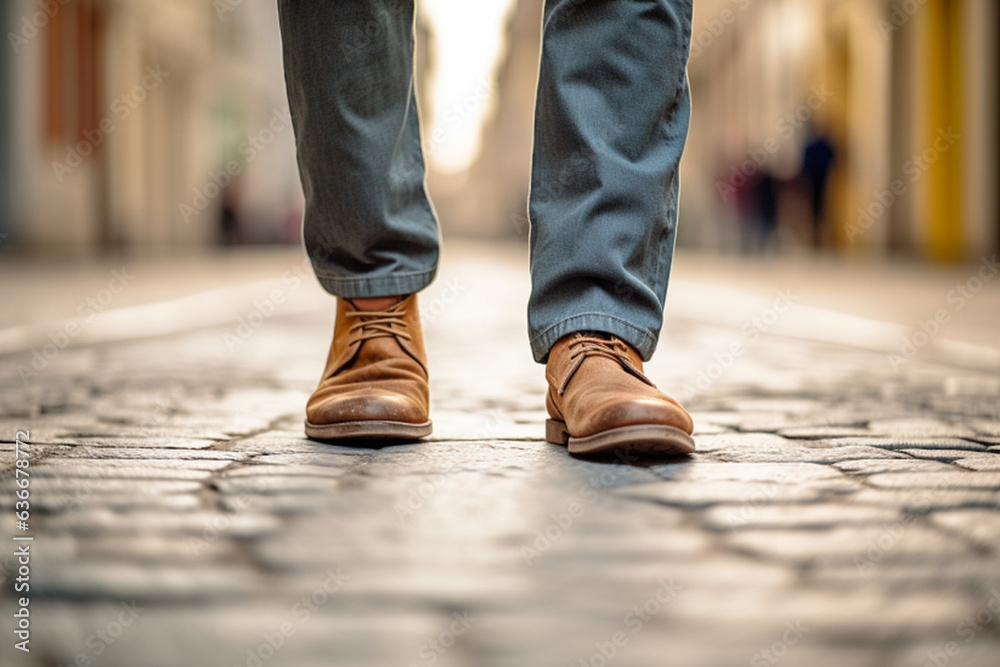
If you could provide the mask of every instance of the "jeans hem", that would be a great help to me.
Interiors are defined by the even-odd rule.
[[[551,347],[560,339],[577,331],[598,331],[617,336],[637,350],[644,361],[648,361],[652,355],[657,343],[657,334],[616,316],[603,313],[593,312],[576,315],[559,321],[538,333],[533,333],[531,340],[531,350],[536,363],[546,363]]]
[[[349,277],[329,275],[325,275],[319,270],[315,270],[316,277],[323,288],[329,293],[340,298],[374,298],[399,295],[409,295],[420,291],[427,287],[434,280],[436,273],[436,267],[419,272],[401,273],[381,276],[359,277]]]

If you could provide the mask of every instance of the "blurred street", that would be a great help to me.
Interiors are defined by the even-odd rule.
[[[541,667],[791,665],[873,667],[996,667],[1000,658],[1000,283],[995,255],[951,267],[796,256],[754,258],[677,251],[660,348],[647,374],[694,413],[697,455],[647,463],[578,460],[543,440],[545,378],[528,353],[524,312],[529,288],[526,249],[514,243],[446,241],[440,275],[421,297],[430,360],[434,435],[425,442],[366,450],[310,442],[301,433],[305,400],[318,379],[329,341],[334,301],[319,289],[299,248],[194,253],[184,258],[65,261],[9,257],[0,269],[6,307],[0,314],[0,489],[4,628],[30,595],[30,654],[15,650],[16,635],[4,632],[0,663],[22,667],[411,666]],[[19,479],[31,480],[28,530],[14,531]],[[15,548],[30,543],[30,593],[11,593],[20,574]],[[28,455],[28,477],[15,477],[15,439]]]

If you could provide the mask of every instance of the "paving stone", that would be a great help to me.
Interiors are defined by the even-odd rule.
[[[983,472],[1000,472],[1000,452],[992,452],[985,454],[975,454],[963,457],[954,461],[955,465],[971,470]]]
[[[994,559],[990,555],[952,560],[942,567],[935,567],[935,577],[926,576],[928,566],[926,562],[901,560],[888,558],[880,559],[866,558],[859,563],[850,562],[824,562],[821,567],[811,567],[808,574],[808,581],[816,586],[841,590],[848,590],[864,585],[878,584],[886,594],[893,595],[900,592],[935,591],[953,596],[957,591],[966,596],[977,596],[993,587],[996,575],[990,572],[989,563]],[[946,633],[954,631],[954,627],[941,629]],[[879,552],[873,552],[872,556],[877,556]]]
[[[149,510],[143,511],[122,512],[98,507],[69,512],[45,520],[44,527],[47,531],[86,534],[117,535],[122,533],[131,534],[155,534],[166,535],[179,534],[211,537],[218,533],[228,538],[243,538],[267,535],[277,530],[281,524],[275,517],[245,512],[231,513],[188,512],[172,514]]]
[[[920,488],[924,489],[961,488],[994,490],[1000,492],[1000,473],[978,472],[955,470],[943,471],[905,472],[886,474],[874,474],[866,478],[866,482],[874,486],[884,488]]]
[[[961,449],[905,449],[897,451],[917,459],[938,461],[950,463],[974,454],[978,454],[978,451],[971,452]]]
[[[346,454],[355,453],[360,454],[370,451],[363,448],[353,448],[322,444],[306,439],[302,432],[280,432],[270,431],[268,432],[237,440],[226,447],[226,451],[235,452],[252,455],[260,455],[316,453],[325,452]]]
[[[252,569],[220,565],[164,564],[141,563],[103,560],[99,561],[76,561],[72,563],[40,564],[33,579],[33,593],[40,598],[58,597],[71,599],[156,600],[162,603],[189,600],[224,600],[236,597],[243,597],[262,588],[261,576]]]
[[[964,632],[960,635],[942,637],[935,641],[923,641],[913,646],[897,649],[885,664],[891,667],[909,667],[913,665],[933,665],[937,662],[946,664],[950,667],[995,667],[1000,650],[1000,642],[994,637],[982,637]]]
[[[742,413],[735,411],[707,411],[691,410],[690,413],[695,423],[699,423],[712,424],[727,427],[738,427],[746,417]]]
[[[95,561],[120,560],[138,564],[153,563],[163,565],[176,565],[187,562],[230,564],[241,559],[240,545],[231,539],[221,539],[210,541],[197,536],[180,537],[173,534],[162,535],[148,533],[92,536],[78,541],[73,560]]]
[[[671,481],[700,482],[734,481],[782,484],[796,484],[823,483],[833,480],[840,483],[845,478],[837,469],[826,466],[798,462],[777,464],[763,463],[728,463],[703,464],[699,462],[667,465],[655,465],[650,468],[659,475]]]
[[[685,403],[693,411],[698,454],[662,462],[582,461],[543,441],[545,381],[524,345],[523,307],[528,291],[526,248],[493,244],[470,253],[446,253],[441,278],[426,292],[425,310],[450,279],[468,289],[446,307],[426,310],[435,434],[421,444],[348,446],[311,442],[302,433],[303,409],[327,350],[333,301],[311,280],[288,298],[303,299],[295,315],[276,312],[231,356],[223,352],[222,336],[236,325],[65,350],[29,388],[15,374],[19,356],[0,357],[0,493],[0,508],[13,510],[12,438],[18,428],[32,431],[32,628],[39,651],[15,656],[20,667],[86,662],[115,667],[171,667],[202,664],[289,667],[588,665],[922,665],[967,615],[981,610],[997,580],[999,417],[994,372],[914,360],[894,373],[880,353],[762,333],[726,375]],[[646,369],[667,390],[693,384],[714,353],[740,336],[731,328],[670,316],[661,351]],[[133,600],[145,610],[100,657],[87,642]],[[294,606],[315,592],[332,567],[350,575],[343,587],[300,621]],[[973,645],[997,650],[992,625],[948,664],[981,664]],[[775,661],[763,657],[796,621],[810,630]],[[282,259],[266,265],[277,280],[304,257],[272,250]],[[289,618],[294,630],[276,651],[264,642]],[[610,659],[598,649],[624,628],[628,642]],[[455,612],[477,617],[466,633],[448,636]],[[677,582],[679,592],[664,605],[652,598],[662,581]],[[658,607],[635,631],[626,621],[652,599]],[[3,586],[17,564],[0,553]],[[0,615],[13,614],[10,596],[0,596]],[[12,538],[13,522],[0,522],[0,540]],[[487,382],[469,382],[470,362]]]
[[[219,479],[227,480],[237,478],[256,478],[261,479],[265,478],[286,476],[295,477],[338,477],[347,473],[347,468],[324,465],[315,465],[288,463],[281,465],[271,465],[259,463],[259,458],[252,464],[226,470],[219,474]]]
[[[59,474],[70,476],[95,476],[102,471],[133,472],[138,470],[153,471],[192,471],[213,473],[232,465],[232,460],[220,458],[213,459],[168,457],[160,458],[148,458],[144,457],[91,459],[58,455],[50,457],[42,464],[32,465],[32,472],[51,476]],[[135,458],[144,458],[141,462]]]
[[[868,426],[874,435],[908,439],[914,438],[963,437],[974,435],[975,431],[970,428],[933,419],[895,419],[891,420],[878,420],[870,422]]]
[[[795,449],[796,442],[773,434],[765,433],[724,433],[715,435],[706,435],[698,439],[698,452],[703,454],[707,453],[726,452],[734,453],[745,450],[762,450],[766,449],[776,451]]]
[[[967,425],[974,430],[977,434],[996,437],[1000,438],[1000,420],[973,419],[966,423]]]
[[[544,418],[527,422],[516,422],[505,410],[495,409],[484,411],[455,412],[453,407],[450,409],[434,411],[434,431],[429,441],[469,440],[499,440],[538,439],[544,436]]]
[[[137,493],[133,490],[110,493],[106,492],[98,492],[86,486],[79,486],[70,490],[48,491],[43,494],[36,494],[31,497],[32,510],[52,514],[62,512],[81,507],[103,507],[116,510],[149,509],[158,509],[165,512],[190,511],[198,509],[203,505],[196,495],[189,493],[148,494]],[[0,508],[13,508],[15,496],[0,494]]]
[[[930,489],[867,488],[850,497],[851,502],[860,505],[869,505],[897,507],[906,512],[923,513],[952,509],[975,507],[993,508],[997,506],[998,500],[996,492],[990,490],[939,487]]]
[[[815,559],[826,561],[843,560],[851,562],[869,559],[870,552],[879,560],[919,560],[923,558],[932,558],[938,561],[943,557],[956,557],[968,548],[966,543],[945,539],[940,533],[913,522],[907,525],[903,519],[876,526],[857,526],[812,530],[738,530],[723,534],[727,543],[734,547],[747,550],[769,559],[805,562]]]
[[[453,442],[433,442],[417,445],[403,445],[385,448],[363,468],[367,475],[430,474],[444,474],[459,471],[488,471],[493,474],[524,475],[533,473],[533,457],[528,452],[527,445],[515,441]],[[529,446],[536,450],[538,446],[537,440]],[[565,447],[560,450],[565,454]]]
[[[290,515],[314,515],[323,513],[342,504],[328,496],[311,493],[277,493],[262,495],[251,490],[244,492],[238,492],[223,496],[218,501],[219,509],[227,513],[235,513],[245,511],[282,517]]]
[[[901,515],[898,510],[887,507],[845,506],[841,504],[829,503],[802,505],[758,505],[751,502],[744,505],[718,506],[707,509],[703,516],[704,525],[711,530],[722,531],[765,528],[807,529],[830,528],[843,525],[878,524],[891,522],[899,519]]]
[[[920,449],[935,450],[983,451],[987,448],[979,443],[958,438],[942,437],[923,438],[901,437],[896,438],[882,437],[873,437],[871,438],[851,438],[833,439],[826,441],[832,446],[839,446],[854,445],[902,450]]]
[[[356,453],[347,454],[338,453],[314,452],[312,453],[286,454],[267,454],[254,457],[254,463],[269,464],[274,466],[295,465],[324,466],[341,468],[358,465],[364,460]]]
[[[51,493],[64,493],[71,494],[77,492],[86,493],[90,495],[117,494],[153,495],[196,492],[203,487],[200,483],[191,481],[121,479],[117,478],[95,478],[47,477],[41,476],[31,481],[32,493],[41,496]],[[0,494],[7,495],[13,494],[17,487],[12,479],[0,480]]]
[[[223,478],[214,480],[213,485],[215,489],[224,494],[306,494],[330,492],[335,492],[339,486],[337,470],[326,468],[334,474],[315,475],[311,476],[297,475],[268,476],[264,475],[247,475]]]
[[[934,523],[947,528],[952,532],[965,535],[977,542],[991,546],[995,550],[1000,550],[1000,498],[998,498],[998,506],[993,509],[971,509],[935,512],[931,518]]]
[[[850,493],[856,489],[845,481],[836,485],[830,484],[825,488],[804,484],[779,484],[775,483],[723,481],[707,483],[697,482],[667,482],[630,487],[620,492],[628,497],[639,498],[679,507],[707,507],[720,504],[747,503],[756,505],[774,503],[800,503],[819,502],[834,493]]]
[[[825,409],[826,405],[822,400],[798,398],[781,397],[777,398],[759,398],[735,400],[729,403],[734,412],[743,414],[755,412],[767,411],[777,414],[806,414],[815,413]]]
[[[928,404],[931,409],[942,414],[961,415],[978,418],[996,419],[997,399],[994,395],[979,396],[975,395],[955,396],[946,396],[935,393],[928,397]]]
[[[756,627],[759,642],[754,652],[744,658],[747,662],[758,652],[780,638],[788,623],[800,623],[810,629],[802,638],[812,642],[879,644],[923,638],[941,628],[940,635],[952,630],[969,606],[968,598],[957,595],[946,596],[929,592],[910,592],[889,596],[881,594],[877,588],[870,586],[866,589],[828,590],[803,590],[792,596],[748,590],[739,595],[729,592],[728,601],[711,596],[679,595],[671,604],[671,611],[696,628],[711,625],[733,627],[746,623]],[[870,623],[866,619],[880,618],[879,623]]]
[[[32,466],[32,473],[35,478],[85,479],[89,480],[104,479],[193,480],[191,481],[208,480],[212,474],[212,470],[186,468],[174,462],[162,461],[158,463],[170,463],[170,466],[145,465],[148,462],[137,462],[133,465],[109,464],[103,461],[99,461],[76,459],[71,465],[46,463]]]
[[[211,439],[200,439],[180,437],[122,437],[112,436],[106,437],[86,435],[62,437],[57,438],[56,444],[66,444],[86,447],[123,448],[190,449],[205,449],[217,445],[219,441]]]
[[[890,459],[866,459],[843,461],[832,464],[837,468],[851,475],[862,475],[866,476],[887,473],[907,473],[911,472],[934,473],[946,471],[955,471],[955,467],[944,462],[939,461],[907,458],[894,458]]]
[[[837,438],[864,437],[872,435],[871,431],[865,427],[839,426],[828,426],[819,425],[815,426],[801,426],[782,429],[778,430],[778,435],[788,438],[820,439]]]
[[[54,451],[54,455],[62,458],[73,459],[78,458],[100,460],[132,459],[184,461],[236,461],[247,460],[249,455],[237,452],[200,449],[141,448],[127,447],[103,447],[69,446]]]

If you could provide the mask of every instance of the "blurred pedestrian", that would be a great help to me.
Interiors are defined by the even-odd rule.
[[[826,199],[829,176],[836,161],[836,152],[833,145],[824,134],[812,127],[810,137],[803,149],[803,159],[800,177],[806,184],[812,216],[812,240],[814,247],[820,248],[823,243],[825,224]]]

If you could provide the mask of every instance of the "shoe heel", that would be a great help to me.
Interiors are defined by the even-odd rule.
[[[567,445],[570,437],[570,435],[565,426],[565,422],[549,419],[546,422],[546,441],[550,443],[562,445]]]

